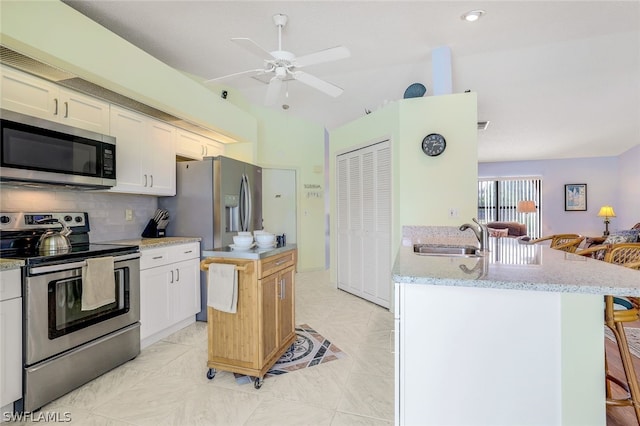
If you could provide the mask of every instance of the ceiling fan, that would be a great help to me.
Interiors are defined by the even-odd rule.
[[[343,92],[342,88],[298,69],[315,64],[333,61],[350,57],[350,52],[345,46],[339,46],[323,50],[303,56],[297,57],[291,52],[282,49],[282,28],[286,25],[288,18],[285,14],[275,14],[273,20],[278,29],[278,50],[269,52],[249,38],[232,38],[231,40],[250,52],[265,59],[263,68],[253,69],[208,80],[205,83],[246,75],[250,75],[255,78],[268,84],[265,100],[265,105],[273,105],[277,99],[284,81],[296,80],[333,97],[337,97]]]

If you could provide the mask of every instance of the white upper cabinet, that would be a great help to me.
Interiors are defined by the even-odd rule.
[[[59,86],[50,82],[2,65],[1,70],[2,81],[0,85],[1,89],[1,106],[5,109],[91,131],[104,134],[109,134],[109,103]]]
[[[179,156],[195,160],[200,160],[205,157],[216,156],[224,154],[224,145],[221,143],[197,134],[181,129],[177,129],[176,154]]]
[[[116,151],[117,185],[109,190],[115,192],[170,196],[175,195],[175,127],[140,114],[112,105],[111,110],[111,135],[116,138]]]

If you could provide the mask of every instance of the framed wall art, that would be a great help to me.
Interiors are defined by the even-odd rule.
[[[565,211],[587,211],[587,184],[565,184]]]

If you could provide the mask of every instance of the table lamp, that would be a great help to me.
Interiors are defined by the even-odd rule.
[[[598,217],[604,217],[605,229],[603,236],[607,236],[610,234],[608,228],[610,221],[609,219],[612,217],[616,217],[615,213],[612,207],[613,206],[606,205],[601,207],[599,213],[598,212]]]
[[[522,200],[518,202],[516,211],[519,213],[535,213],[536,209],[535,202],[531,200]]]

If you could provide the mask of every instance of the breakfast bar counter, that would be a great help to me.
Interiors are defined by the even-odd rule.
[[[605,425],[604,351],[603,294],[640,296],[640,272],[539,245],[520,244],[516,239],[503,238],[490,240],[490,250],[480,257],[428,256],[415,254],[412,247],[400,247],[392,272],[395,285],[396,424],[451,425],[487,424],[496,425]]]
[[[395,283],[423,284],[553,292],[584,293],[604,295],[640,296],[640,280],[638,271],[603,262],[598,260],[553,249],[541,244],[523,244],[513,238],[490,238],[489,251],[479,257],[434,256],[414,254],[412,247],[401,247],[397,255],[392,274]]]

